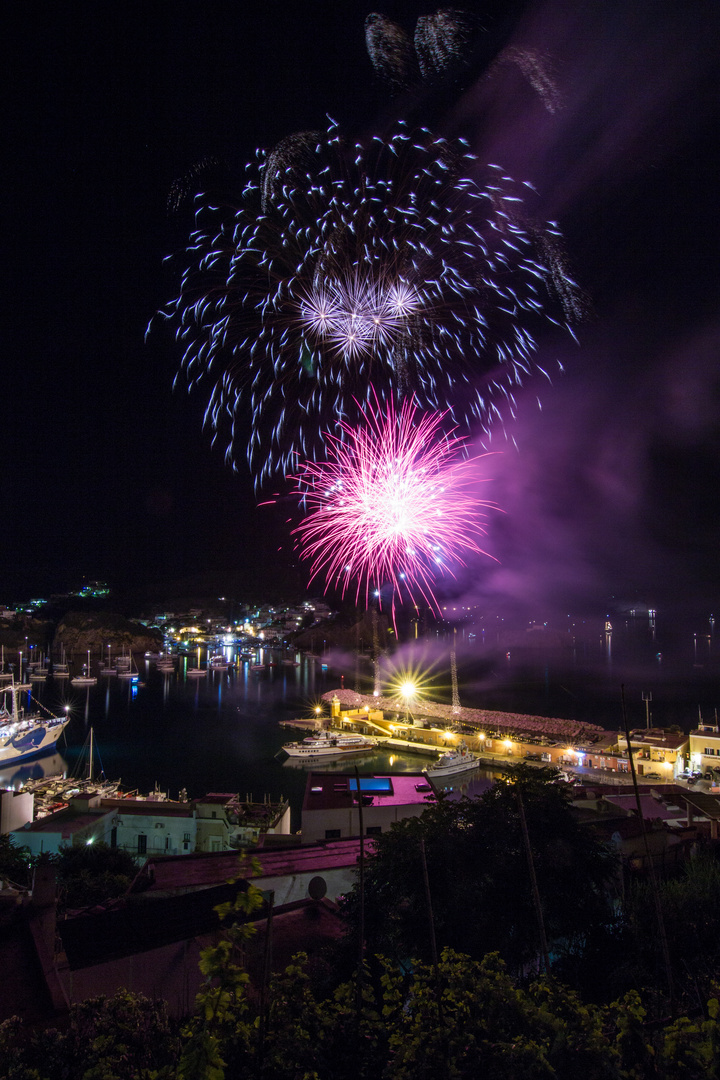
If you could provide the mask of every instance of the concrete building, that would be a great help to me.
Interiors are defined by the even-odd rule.
[[[670,782],[686,770],[688,754],[688,736],[681,732],[677,733],[669,732],[663,729],[638,729],[630,732],[630,747],[638,776],[666,782]],[[621,733],[617,739],[618,750],[621,755],[627,755],[627,737]]]
[[[430,784],[422,773],[397,774],[392,776],[361,776],[358,781],[355,775],[335,773],[309,773],[302,809],[301,824],[302,844],[310,844],[325,840],[338,840],[360,835],[360,803],[362,810],[364,836],[372,836],[387,831],[392,824],[406,818],[420,816],[435,797]]]
[[[720,732],[717,725],[702,725],[689,733],[689,749],[690,767],[692,771],[705,774],[709,771],[715,776],[720,775]]]
[[[237,794],[210,794],[200,799],[184,802],[147,798],[104,798],[96,793],[90,792],[70,798],[66,807],[44,817],[17,824],[23,813],[16,812],[14,827],[8,830],[15,844],[29,848],[31,854],[57,853],[61,847],[102,842],[125,851],[140,859],[153,855],[186,855],[199,851],[225,851],[257,843],[267,834],[290,836],[290,807],[288,803],[255,803],[241,801]]]
[[[16,829],[22,828],[26,822],[32,820],[34,809],[34,797],[31,792],[7,790],[1,790],[0,795],[0,835],[4,835]]]
[[[10,950],[11,938],[0,936],[0,961],[7,976],[0,988],[0,1021],[14,1014],[33,1020],[45,1020],[65,1012],[70,1004],[97,995],[111,995],[122,988],[166,1001],[172,1016],[186,1016],[205,977],[199,969],[200,952],[217,941],[221,929],[215,906],[232,900],[252,882],[265,894],[266,906],[255,923],[257,934],[247,945],[245,961],[251,977],[262,977],[265,963],[264,938],[269,903],[273,908],[272,951],[273,970],[281,970],[296,952],[321,956],[328,943],[342,933],[334,899],[352,888],[356,878],[360,841],[356,840],[285,850],[258,851],[259,869],[233,852],[207,853],[185,856],[160,856],[148,859],[126,896],[57,921],[53,865],[42,868],[45,879],[35,882],[31,901],[17,912],[14,939],[21,941],[22,949]]]

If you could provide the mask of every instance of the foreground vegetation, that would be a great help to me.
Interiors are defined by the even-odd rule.
[[[720,1055],[720,1026],[717,996],[708,1002],[705,1013],[649,1025],[642,997],[634,991],[606,1007],[589,1005],[551,978],[538,979],[521,988],[494,954],[479,962],[446,949],[436,967],[419,963],[405,975],[389,962],[376,957],[379,978],[374,980],[366,967],[359,987],[355,978],[324,999],[315,995],[301,956],[273,981],[263,1011],[251,1002],[239,967],[233,979],[226,968],[222,989],[209,985],[198,997],[196,1014],[179,1030],[170,1026],[163,1005],[125,992],[73,1006],[66,1030],[28,1031],[17,1018],[0,1025],[0,1077],[4,1080],[329,1080],[477,1080],[548,1080],[716,1080]],[[217,977],[216,958],[207,964]]]
[[[0,1026],[0,1080],[376,1080],[502,1080],[720,1080],[720,862],[716,846],[708,844],[654,895],[648,882],[623,879],[616,855],[573,819],[564,794],[542,771],[521,767],[477,800],[444,801],[377,838],[375,854],[365,862],[363,892],[357,887],[343,905],[348,934],[319,967],[300,953],[286,970],[262,985],[252,985],[244,964],[245,949],[263,905],[262,894],[252,886],[218,910],[223,931],[216,945],[204,952],[200,968],[205,978],[194,1012],[179,1025],[169,1022],[164,1005],[124,992],[74,1005],[63,1029],[32,1030],[15,1018]],[[97,853],[66,853],[60,862],[67,897],[115,884],[127,869]],[[658,947],[658,907],[669,944],[666,957]]]

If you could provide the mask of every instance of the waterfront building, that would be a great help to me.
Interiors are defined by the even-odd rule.
[[[0,836],[22,827],[28,821],[33,820],[34,798],[32,792],[8,790],[1,790],[0,795]]]
[[[388,830],[394,823],[410,817],[419,817],[436,796],[423,773],[406,773],[389,776],[362,776],[358,778],[353,774],[311,772],[308,776],[302,809],[301,824],[302,844],[310,844],[325,840],[339,840],[360,835],[360,808],[362,812],[364,836],[374,836]]]
[[[630,747],[638,777],[649,779],[655,779],[670,782],[686,770],[689,744],[688,736],[681,732],[675,733],[660,729],[641,729],[630,732]],[[623,756],[627,756],[627,737],[620,733],[617,738],[618,750]]]
[[[287,802],[242,802],[237,794],[211,794],[195,801],[176,802],[162,798],[105,798],[92,791],[70,798],[66,806],[44,817],[19,823],[20,812],[16,813],[13,827],[7,830],[16,845],[27,847],[31,854],[56,853],[63,847],[102,842],[125,851],[140,859],[153,855],[188,855],[197,851],[225,851],[256,843],[267,833],[286,835],[290,834],[290,808]]]
[[[706,773],[711,772],[713,777],[720,776],[720,732],[717,725],[701,725],[695,730],[689,733],[689,745],[690,767],[692,771]]]

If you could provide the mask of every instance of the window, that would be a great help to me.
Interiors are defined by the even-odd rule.
[[[138,854],[145,854],[147,850],[147,836],[143,834],[139,834],[137,840],[137,846]]]
[[[368,826],[366,829],[366,835],[370,836],[371,835],[377,835],[382,833],[382,826]]]
[[[341,829],[326,829],[325,832],[325,839],[339,839],[341,836]]]

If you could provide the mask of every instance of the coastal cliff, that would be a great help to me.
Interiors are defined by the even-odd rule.
[[[100,654],[111,645],[113,652],[124,650],[131,652],[156,651],[163,648],[163,637],[160,631],[129,620],[122,616],[106,612],[96,613],[68,612],[57,625],[53,643],[53,650],[59,653],[62,648],[67,654],[91,651]]]

